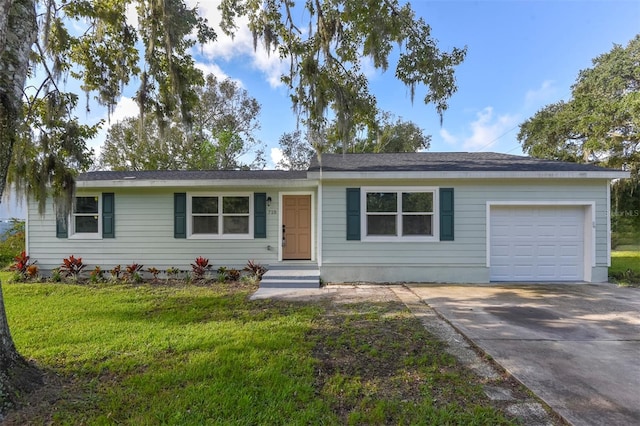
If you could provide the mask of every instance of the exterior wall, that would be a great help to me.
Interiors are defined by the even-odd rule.
[[[595,203],[595,263],[592,267],[592,282],[607,281],[608,245],[607,210],[608,206],[607,193],[608,182],[604,180],[515,180],[464,179],[430,180],[349,181],[323,182],[322,251],[321,278],[326,282],[482,282],[489,282],[489,269],[487,265],[487,201],[535,201],[564,202],[568,200]],[[454,187],[455,213],[455,240],[430,242],[371,242],[346,240],[346,187],[387,186],[393,187],[404,186]]]
[[[211,191],[220,194],[232,194],[240,192],[264,192],[273,200],[267,208],[267,238],[235,239],[174,239],[174,192],[190,192],[188,188],[101,188],[97,190],[78,190],[77,195],[115,192],[115,238],[87,239],[56,238],[56,224],[52,206],[49,202],[44,217],[38,214],[37,204],[30,202],[28,206],[27,245],[29,255],[38,262],[41,270],[46,271],[59,266],[63,258],[73,255],[81,258],[91,269],[95,264],[104,269],[109,269],[118,264],[125,265],[135,263],[143,264],[144,268],[153,267],[163,270],[172,267],[188,270],[196,257],[201,256],[208,258],[215,268],[222,266],[240,268],[250,259],[265,265],[277,262],[278,258],[279,189],[261,187],[257,189],[249,187],[229,189],[200,187],[197,192]]]

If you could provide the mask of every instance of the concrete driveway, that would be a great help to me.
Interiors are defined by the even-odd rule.
[[[542,399],[567,421],[576,425],[640,425],[640,288],[619,288],[610,284],[531,284],[526,285],[411,285],[410,289],[491,357]]]

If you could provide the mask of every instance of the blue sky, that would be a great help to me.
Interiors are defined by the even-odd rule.
[[[453,1],[413,1],[413,9],[431,25],[433,34],[442,49],[448,50],[455,46],[468,46],[466,61],[457,70],[458,91],[452,98],[442,126],[433,106],[423,104],[420,89],[412,103],[407,88],[395,81],[392,68],[385,73],[374,73],[370,77],[372,91],[378,99],[380,108],[417,124],[433,137],[431,151],[494,151],[522,154],[516,138],[519,124],[544,106],[570,96],[570,89],[580,70],[589,67],[593,58],[610,50],[614,43],[625,44],[640,32],[640,1],[508,1]],[[294,130],[296,124],[285,89],[276,85],[279,68],[274,57],[266,58],[262,50],[254,54],[248,35],[240,35],[235,46],[222,41],[220,46],[204,50],[208,66],[238,80],[262,105],[260,138],[267,144],[269,154],[283,132]],[[216,22],[215,14],[210,14],[210,21]]]
[[[640,31],[640,1],[545,0],[535,1],[505,0],[499,1],[417,0],[412,2],[413,9],[431,25],[433,34],[442,49],[449,50],[455,46],[468,46],[467,59],[457,69],[458,92],[451,98],[442,126],[433,106],[422,103],[422,91],[418,88],[413,104],[406,88],[395,81],[392,67],[385,73],[370,73],[371,92],[377,97],[380,108],[406,120],[411,120],[432,136],[431,151],[491,151],[522,154],[517,139],[518,125],[547,104],[570,98],[570,88],[581,69],[591,67],[591,59],[612,49],[614,43],[625,45]],[[296,119],[292,112],[286,88],[279,84],[279,75],[288,66],[260,48],[254,53],[251,34],[241,29],[233,40],[220,34],[218,41],[197,52],[198,65],[206,72],[237,80],[262,106],[258,136],[267,147],[266,154],[271,168],[278,159],[278,139],[283,133],[296,130]],[[124,96],[116,107],[110,123],[137,113],[137,108],[131,98]],[[219,17],[215,1],[201,0],[198,6],[213,25]],[[0,202],[0,217],[21,216],[23,212],[11,202]],[[106,117],[106,111],[93,105],[91,115],[84,118],[90,123]],[[90,145],[98,152],[106,134],[106,128]],[[124,95],[132,96],[136,89],[133,85]]]
[[[421,102],[424,91],[418,89],[413,104],[406,88],[395,80],[393,67],[384,73],[374,72],[370,74],[371,89],[379,101],[380,108],[406,120],[411,120],[433,136],[431,151],[495,151],[522,154],[516,139],[519,124],[547,104],[570,97],[570,88],[580,70],[589,67],[593,58],[610,50],[614,43],[625,44],[640,32],[640,1],[632,0],[533,1],[515,0],[489,1],[443,1],[419,0],[412,2],[413,9],[431,25],[433,34],[442,49],[449,50],[455,46],[468,46],[467,58],[457,69],[458,92],[452,97],[442,125],[434,108]],[[233,40],[220,33],[218,41],[197,52],[197,60],[203,71],[237,80],[262,106],[259,137],[266,145],[268,159],[280,136],[295,129],[296,123],[286,88],[279,83],[279,76],[287,67],[287,62],[281,63],[276,55],[268,55],[261,47],[254,53],[252,37],[246,29],[241,27]],[[199,7],[212,25],[219,21],[216,1],[199,1]],[[111,121],[136,113],[137,109],[131,99],[124,97]],[[103,134],[91,144],[98,150],[104,138]]]

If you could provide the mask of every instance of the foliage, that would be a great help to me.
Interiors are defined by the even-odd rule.
[[[364,136],[359,136],[354,132],[353,136],[348,139],[347,143],[341,142],[337,123],[332,123],[326,133],[327,145],[323,151],[336,153],[340,152],[367,153],[393,153],[414,152],[426,150],[430,147],[431,135],[425,135],[423,129],[411,121],[405,121],[400,118],[395,118],[391,113],[381,113],[374,123],[359,127]]]
[[[116,265],[109,271],[110,273],[110,280],[116,282],[118,282],[120,279],[121,269],[121,265]]]
[[[545,107],[520,125],[518,137],[524,152],[536,157],[578,162],[592,162],[619,169],[624,167],[631,171],[633,176],[637,176],[640,169],[640,34],[625,46],[615,45],[612,50],[593,59],[593,67],[580,71],[576,81],[572,88],[572,98],[566,102],[562,101]]]
[[[230,286],[201,286],[179,287],[149,286],[104,286],[96,288],[45,284],[30,287],[10,284],[4,287],[16,343],[28,358],[49,369],[60,385],[45,390],[59,391],[44,401],[40,393],[25,410],[12,413],[7,424],[209,424],[231,419],[238,424],[348,424],[349,419],[359,424],[508,424],[498,406],[481,393],[481,380],[445,352],[446,344],[435,339],[400,303],[342,303],[338,305],[246,300],[253,288]],[[62,326],[60,318],[73,319]],[[518,388],[514,386],[511,394],[518,395]]]
[[[237,269],[233,268],[231,268],[226,271],[226,275],[229,281],[236,282],[240,279],[241,275],[241,271]]]
[[[635,245],[626,247],[622,250],[611,251],[611,266],[609,269],[609,277],[612,282],[616,282],[621,285],[632,286],[640,286],[640,246]]]
[[[276,166],[281,169],[292,170],[306,170],[309,166],[314,150],[311,145],[307,140],[302,138],[302,133],[299,129],[292,132],[283,134],[279,140],[279,145],[283,156]]]
[[[94,269],[90,272],[90,276],[89,278],[90,282],[94,284],[103,282],[104,280],[104,272],[101,268],[101,267],[96,265]]]
[[[100,155],[99,167],[104,169],[119,170],[207,170],[249,168],[261,168],[260,153],[257,154],[257,163],[245,164],[240,161],[240,157],[255,149],[259,150],[259,143],[254,134],[259,127],[258,120],[260,109],[259,103],[235,82],[229,79],[218,81],[214,75],[208,75],[204,87],[196,88],[197,98],[194,104],[191,120],[188,127],[178,120],[166,128],[162,128],[154,121],[129,118],[114,124],[110,129]]]
[[[194,168],[227,170],[250,167],[240,162],[240,157],[256,147],[259,143],[255,136],[255,132],[260,128],[258,117],[262,108],[256,99],[251,97],[237,82],[230,79],[220,81],[211,73],[206,77],[205,86],[196,90],[200,101],[196,103],[193,113],[193,131],[195,139],[199,142],[200,149],[195,159]],[[261,168],[257,163],[253,168]]]
[[[143,265],[137,263],[133,263],[125,266],[124,280],[138,283],[142,281],[142,277],[140,272],[143,268]]]
[[[268,270],[266,267],[258,263],[253,260],[249,260],[243,270],[248,272],[259,279],[263,278],[262,277]]]
[[[36,276],[38,271],[37,266],[35,266],[36,261],[32,262],[30,259],[30,256],[26,255],[26,251],[22,251],[22,252],[14,257],[14,263],[10,265],[9,270],[16,272],[20,278],[24,279],[28,278],[32,278]]]
[[[178,268],[174,267],[168,267],[166,271],[168,278],[177,278],[181,271]]]
[[[616,180],[612,185],[611,190],[611,228],[612,232],[611,239],[612,249],[620,245],[640,244],[640,179],[633,177],[629,179]]]
[[[4,234],[0,235],[0,267],[3,267],[13,261],[14,257],[23,251],[25,251],[25,222],[18,219],[12,219],[10,228],[6,230]]]
[[[60,271],[65,277],[70,278],[75,281],[77,281],[81,272],[85,269],[87,265],[83,263],[82,258],[80,257],[76,258],[73,254],[67,258],[63,259],[63,262],[59,268]]]
[[[149,272],[152,276],[153,282],[157,282],[158,281],[158,277],[161,271],[158,269],[154,267],[149,267],[148,269],[147,267],[147,272]]]
[[[309,1],[302,4],[284,0],[265,2],[246,0],[223,0],[221,4],[223,31],[232,34],[239,18],[246,17],[254,37],[254,48],[261,40],[267,51],[277,51],[281,58],[289,60],[290,68],[280,79],[288,86],[294,109],[311,133],[322,134],[327,125],[327,117],[330,113],[336,118],[341,141],[347,141],[355,125],[373,123],[377,112],[376,98],[370,92],[364,61],[368,59],[376,70],[387,71],[390,58],[398,58],[395,70],[395,77],[409,88],[412,101],[418,86],[424,85],[426,91],[424,102],[433,103],[441,116],[447,108],[447,100],[456,90],[454,67],[463,61],[467,49],[454,48],[450,53],[441,51],[431,33],[431,29],[422,18],[417,19],[409,4],[400,5],[398,0],[325,0]]]
[[[60,268],[54,268],[51,273],[50,281],[54,283],[58,283],[62,281],[62,276],[60,270]]]
[[[16,15],[25,13],[19,7],[35,10],[35,1],[26,1],[13,11],[23,27],[33,32],[21,37],[19,48],[29,50],[33,85],[23,90],[27,69],[22,62],[6,69],[15,74],[20,93],[18,99],[11,99],[16,104],[25,103],[19,114],[24,120],[15,120],[11,138],[4,143],[12,163],[9,179],[40,202],[42,212],[47,194],[53,194],[59,209],[66,211],[70,207],[75,175],[89,167],[92,154],[85,142],[95,136],[102,122],[90,126],[78,122],[79,96],[59,83],[70,78],[79,81],[86,94],[88,112],[90,98],[112,111],[124,88],[137,76],[140,83],[136,98],[143,117],[151,116],[163,128],[178,116],[187,123],[197,95],[194,87],[204,83],[202,72],[197,68],[190,54],[196,43],[204,44],[215,39],[215,34],[195,8],[188,8],[183,0],[137,3],[138,27],[130,25],[128,19],[130,0],[107,2],[59,2],[54,0],[37,4],[42,18],[39,22]],[[10,80],[1,76],[0,92],[5,93]],[[4,183],[7,171],[3,165],[0,179]],[[9,33],[17,30],[9,27]]]
[[[206,274],[212,267],[209,263],[209,259],[200,256],[196,258],[194,263],[191,264],[194,281],[198,281],[204,279]]]

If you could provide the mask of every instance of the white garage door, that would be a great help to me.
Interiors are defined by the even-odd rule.
[[[584,277],[584,208],[576,206],[492,206],[490,210],[490,281],[581,281]]]

